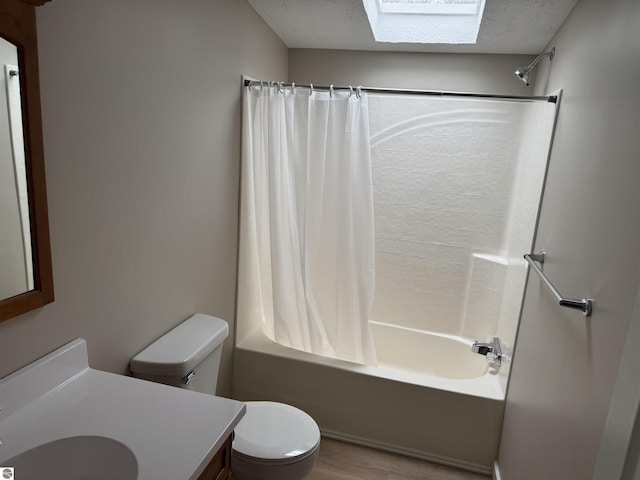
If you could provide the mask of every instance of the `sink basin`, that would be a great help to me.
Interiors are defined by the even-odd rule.
[[[12,458],[3,462],[3,464],[14,468],[15,476],[21,480],[114,480],[135,480],[138,476],[138,466],[136,458],[129,448],[119,442],[109,438],[97,436],[77,436],[57,440],[35,447]]]

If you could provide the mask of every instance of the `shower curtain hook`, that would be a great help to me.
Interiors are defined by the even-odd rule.
[[[334,88],[333,84],[331,84],[329,89],[330,97],[333,97],[334,92]]]
[[[311,96],[313,94],[314,88],[312,83],[310,83],[310,91],[309,96]]]
[[[278,83],[278,89],[279,93],[284,93],[283,82],[281,81],[279,82]]]
[[[357,93],[356,94],[358,98],[362,98],[363,94],[362,89],[363,88],[362,86],[358,86],[356,90]]]
[[[354,94],[354,90],[352,86],[350,84],[349,87],[349,92],[350,90],[349,97],[350,97]]]
[[[291,85],[291,92],[294,93],[295,93],[295,82],[292,82]]]

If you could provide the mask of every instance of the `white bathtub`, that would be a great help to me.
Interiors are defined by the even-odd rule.
[[[437,377],[441,379],[460,380],[476,379],[496,372],[490,372],[486,358],[471,351],[472,341],[460,337],[423,331],[379,322],[370,322],[375,347],[380,367],[406,371],[419,374]],[[496,390],[496,395],[500,396],[501,392]]]
[[[259,328],[237,340],[234,354],[233,397],[245,401],[262,399],[280,401],[295,405],[311,414],[319,424],[324,435],[488,474],[496,456],[504,406],[504,396],[496,371],[489,368],[485,358],[471,352],[471,340],[372,322],[372,331],[379,361],[378,368],[310,354],[276,344],[264,336]]]

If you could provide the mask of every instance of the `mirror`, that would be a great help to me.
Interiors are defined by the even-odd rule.
[[[9,298],[34,289],[28,194],[21,104],[17,47],[0,37],[0,90],[6,95],[0,95],[0,223],[3,227],[0,231],[0,266],[0,299]]]
[[[0,253],[0,322],[42,306],[53,301],[53,283],[50,251],[40,104],[35,7],[48,0],[3,0],[0,4]]]

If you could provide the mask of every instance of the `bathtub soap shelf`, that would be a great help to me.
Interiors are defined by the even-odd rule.
[[[543,264],[545,257],[545,252],[541,252],[537,254],[524,254],[525,259],[558,301],[559,305],[564,307],[581,310],[588,317],[592,315],[593,305],[593,298],[572,299],[563,297],[546,276],[536,262]]]

